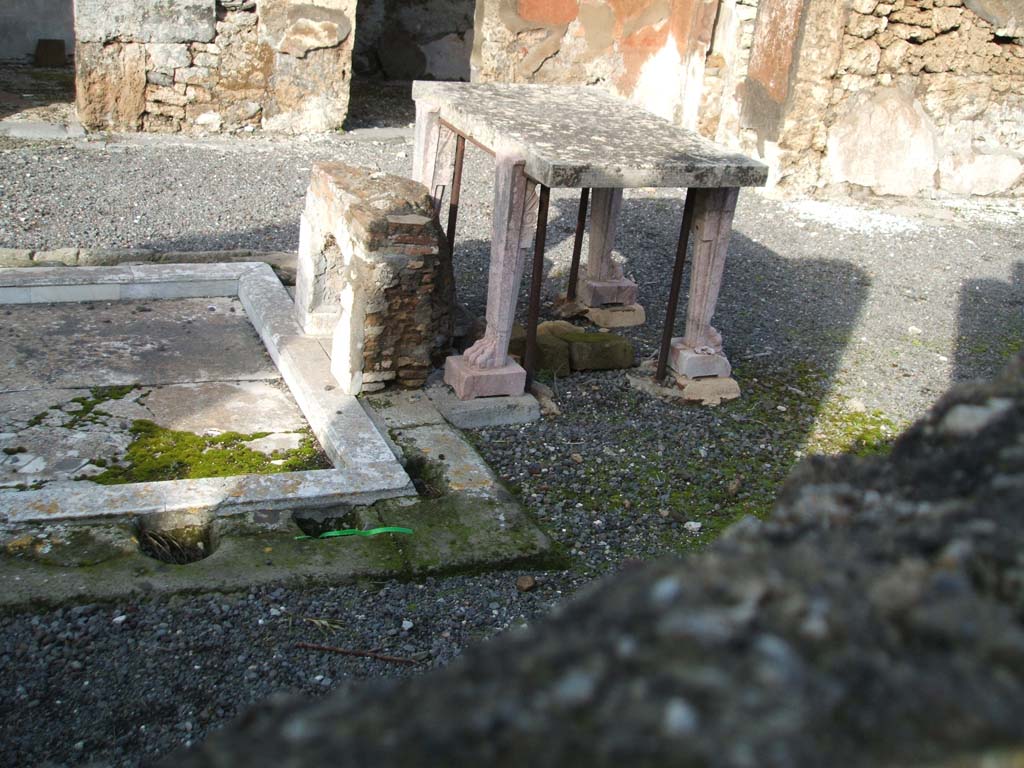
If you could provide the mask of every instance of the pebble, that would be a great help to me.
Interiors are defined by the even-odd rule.
[[[531,591],[537,587],[537,580],[532,575],[522,575],[516,578],[516,588],[518,591],[523,593]]]

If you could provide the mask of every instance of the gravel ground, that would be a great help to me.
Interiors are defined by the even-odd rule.
[[[875,450],[896,428],[922,413],[953,380],[993,374],[1024,337],[1024,204],[1017,202],[832,203],[775,201],[747,192],[741,198],[717,321],[745,395],[739,401],[714,409],[673,406],[631,390],[620,372],[580,375],[552,383],[563,415],[536,424],[471,433],[480,451],[560,545],[566,569],[536,573],[538,589],[522,594],[514,588],[519,571],[428,580],[423,583],[370,583],[327,589],[258,589],[247,594],[142,598],[117,604],[25,612],[0,617],[0,764],[134,764],[200,738],[251,703],[275,691],[299,690],[316,696],[358,677],[408,674],[450,661],[466,644],[534,619],[599,575],[613,573],[623,561],[689,551],[744,513],[764,513],[792,464],[808,451]],[[147,137],[54,144],[7,141],[0,145],[0,247],[149,247],[169,250],[235,248],[296,249],[299,217],[311,162],[334,159],[407,174],[413,152],[408,138],[381,139],[379,133],[356,131],[332,136],[288,140],[259,137],[205,140]],[[640,189],[627,194],[618,240],[628,273],[636,276],[651,323],[628,333],[642,358],[655,350],[682,204],[679,194]],[[489,158],[468,150],[456,263],[460,299],[476,314],[484,310],[490,205]],[[575,193],[553,193],[545,297],[550,302],[566,279],[575,215]],[[378,650],[421,660],[416,667],[296,649],[295,641]]]

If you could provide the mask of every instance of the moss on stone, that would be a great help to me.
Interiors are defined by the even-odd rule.
[[[108,469],[90,480],[103,485],[230,476],[245,474],[270,474],[332,468],[331,464],[312,434],[307,430],[299,447],[268,456],[249,447],[244,443],[267,436],[266,432],[247,434],[228,432],[212,437],[164,428],[148,420],[136,420],[130,429],[134,438],[126,453],[124,462]]]

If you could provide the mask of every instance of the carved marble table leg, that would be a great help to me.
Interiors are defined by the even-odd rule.
[[[710,376],[727,377],[731,375],[731,364],[722,352],[722,337],[711,324],[721,286],[731,228],[739,191],[735,188],[691,189],[687,195],[696,195],[691,234],[693,249],[689,296],[685,329],[682,337],[673,339],[669,363],[675,372],[691,379]]]
[[[487,326],[484,336],[462,355],[449,357],[445,366],[445,382],[452,386],[460,399],[491,396],[524,394],[526,371],[507,356],[526,252],[532,248],[538,205],[537,184],[526,177],[523,160],[498,153],[496,159],[495,194],[486,316]]]
[[[428,188],[431,196],[435,217],[439,216],[441,202],[446,188],[452,181],[455,169],[456,134],[440,123],[439,108],[417,101],[414,146],[413,171],[413,180],[423,184]]]
[[[623,194],[623,189],[595,188],[592,193],[590,238],[586,277],[578,284],[578,296],[582,303],[589,308],[587,315],[595,323],[609,327],[622,327],[642,324],[645,319],[643,309],[637,303],[638,288],[635,282],[625,277],[621,267],[611,258]]]

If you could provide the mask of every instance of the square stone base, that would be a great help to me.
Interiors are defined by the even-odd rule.
[[[593,307],[587,309],[586,316],[589,321],[602,328],[617,328],[638,326],[645,324],[646,318],[644,307],[638,304],[633,304],[626,306],[615,306]]]
[[[616,305],[632,305],[637,302],[638,294],[638,287],[635,282],[626,278],[606,281],[597,281],[584,278],[579,282],[578,293],[579,299],[585,304],[591,307],[598,307],[609,304]]]
[[[476,368],[470,365],[462,355],[448,357],[445,364],[444,382],[453,388],[459,399],[466,400],[481,397],[512,396],[525,394],[526,371],[520,365],[511,362],[503,367],[486,369]]]
[[[669,356],[669,367],[676,373],[689,379],[695,379],[705,377],[716,377],[727,378],[731,376],[731,365],[726,357],[722,353],[712,354],[701,354],[684,345],[681,339],[673,339]]]

